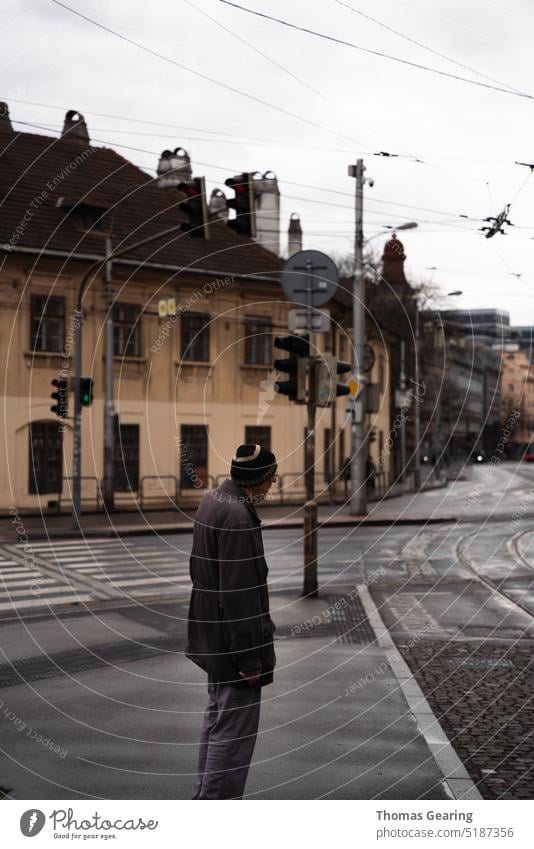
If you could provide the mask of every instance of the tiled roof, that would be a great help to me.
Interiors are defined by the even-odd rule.
[[[109,216],[113,215],[112,229],[114,245],[131,243],[187,219],[177,204],[184,197],[173,188],[159,188],[152,177],[110,148],[89,146],[83,141],[69,136],[59,138],[0,130],[0,245],[11,244],[14,252],[19,247],[91,255],[103,255],[104,241],[102,233],[87,231],[81,223],[82,214],[69,213],[69,207],[81,202],[107,210],[102,219],[103,230],[107,228]],[[171,266],[189,267],[228,274],[266,276],[278,281],[282,260],[251,240],[240,237],[223,222],[210,221],[210,238],[206,240],[185,233],[151,244],[128,255],[128,259],[142,259]]]

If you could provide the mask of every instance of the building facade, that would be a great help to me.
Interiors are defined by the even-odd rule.
[[[83,375],[93,379],[94,402],[82,410],[82,505],[87,509],[100,505],[104,478],[105,324],[110,310],[113,321],[112,367],[113,375],[114,450],[113,481],[116,506],[194,504],[205,489],[226,476],[235,447],[241,442],[261,442],[277,453],[282,496],[303,493],[305,408],[275,394],[273,338],[287,333],[289,305],[278,282],[283,261],[272,251],[231,229],[224,217],[209,216],[204,238],[188,231],[182,195],[172,183],[165,186],[109,148],[91,146],[83,116],[68,112],[61,138],[14,132],[6,109],[0,122],[1,182],[0,232],[2,305],[0,316],[0,352],[4,368],[0,509],[43,510],[69,509],[72,490],[72,391],[64,420],[51,413],[52,380],[62,376],[72,381],[77,299],[81,280],[91,264],[101,259],[101,266],[90,279],[83,298]],[[337,477],[350,448],[350,432],[342,398],[333,407],[318,409],[316,436],[316,480],[319,494]],[[350,326],[350,306],[336,304],[341,318],[330,337],[317,336],[319,350],[334,346],[351,357],[346,328]],[[105,266],[106,250],[125,247],[176,225],[183,218],[185,231],[132,250]]]

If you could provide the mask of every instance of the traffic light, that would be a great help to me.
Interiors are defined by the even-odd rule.
[[[350,363],[342,361],[337,361],[336,368],[336,374],[339,375],[345,374],[351,371],[352,367]],[[336,383],[336,397],[344,396],[350,394],[350,390],[349,386],[343,383]]]
[[[336,378],[337,374],[343,374],[351,370],[350,364],[340,361],[338,362],[334,356],[330,354],[324,354],[314,360],[313,368],[312,391],[312,399],[316,406],[323,407],[328,406],[337,397],[349,394],[350,390],[349,386],[336,382]]]
[[[293,356],[274,360],[274,369],[289,375],[289,380],[275,382],[275,388],[278,394],[287,396],[290,400],[302,403],[306,402],[307,373],[310,361],[310,345],[308,335],[300,335],[293,334],[283,337],[276,337],[274,341],[275,347],[288,352]]]
[[[228,226],[240,234],[251,238],[255,238],[256,232],[255,211],[253,185],[253,174],[248,172],[226,179],[224,184],[235,192],[235,198],[231,198],[227,200],[227,206],[235,210],[236,217],[228,221]]]
[[[86,378],[82,377],[80,380],[80,400],[81,406],[88,406],[92,405],[93,401],[93,378]]]
[[[191,236],[197,238],[209,238],[208,214],[207,210],[205,188],[205,177],[199,177],[179,183],[177,189],[185,195],[187,200],[180,203],[180,208],[186,212],[189,218],[189,222],[184,225],[183,229],[191,234]]]
[[[58,416],[60,418],[66,418],[68,409],[68,379],[56,378],[51,381],[52,386],[57,390],[51,393],[51,399],[56,403],[50,407],[51,412]]]

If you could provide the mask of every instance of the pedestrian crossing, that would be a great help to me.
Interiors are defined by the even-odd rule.
[[[175,596],[190,592],[189,565],[189,553],[176,538],[172,544],[151,536],[146,538],[65,540],[9,545],[0,548],[0,610],[62,604],[112,598],[125,599],[152,595]],[[34,589],[32,582],[38,582]]]
[[[26,609],[53,608],[64,605],[102,600],[124,600],[158,596],[185,599],[190,594],[189,559],[192,535],[171,535],[163,537],[148,535],[122,538],[96,537],[81,539],[64,539],[0,545],[0,614]],[[286,532],[265,534],[266,555],[269,568],[269,586],[273,592],[300,588],[302,583],[302,541],[293,537],[294,532]],[[340,553],[326,545],[326,555],[320,557],[320,572],[323,579],[349,582],[354,572],[360,572],[362,565],[360,558],[339,560]]]
[[[37,562],[29,553],[28,543],[17,547],[21,550],[14,555],[7,550],[7,546],[0,550],[0,609],[1,613],[41,607],[46,607],[75,602],[81,603],[91,600],[91,595],[68,586],[63,582],[48,575],[39,568]]]

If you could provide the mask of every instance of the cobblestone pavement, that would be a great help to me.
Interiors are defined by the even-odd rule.
[[[455,641],[422,641],[413,647],[399,642],[398,646],[444,730],[484,798],[489,799],[532,799],[534,795],[534,649],[533,643],[496,644]]]

